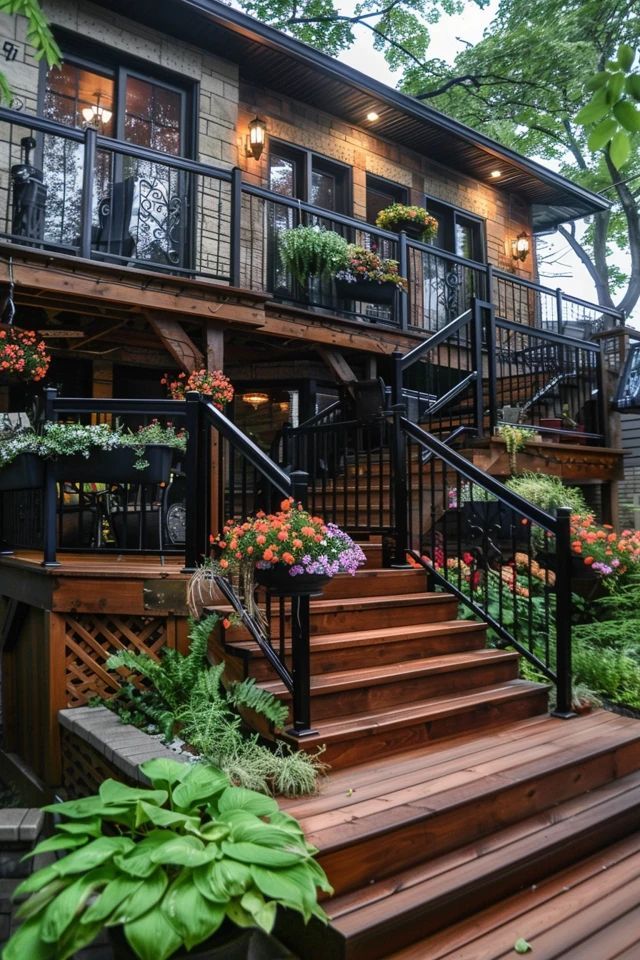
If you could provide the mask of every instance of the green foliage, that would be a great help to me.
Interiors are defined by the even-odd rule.
[[[61,53],[37,0],[0,0],[0,12],[10,15],[21,15],[27,17],[27,41],[33,47],[36,60],[44,59],[49,67],[61,65]],[[0,72],[0,102],[4,101],[10,103],[12,99],[12,94],[5,75]]]
[[[126,681],[116,697],[104,703],[124,720],[151,732],[160,731],[166,741],[172,740],[177,733],[206,760],[223,769],[235,783],[260,791],[299,795],[315,792],[322,767],[315,756],[293,750],[280,741],[273,750],[261,743],[258,735],[246,733],[238,711],[244,709],[254,711],[276,727],[284,726],[289,710],[272,694],[259,688],[253,679],[233,684],[227,692],[222,684],[223,664],[211,667],[207,661],[208,638],[220,619],[214,614],[198,622],[190,621],[190,649],[186,655],[164,648],[159,662],[147,654],[122,651],[108,659],[108,669],[123,669],[143,677],[150,686],[140,689]]]
[[[526,472],[518,476],[510,478],[506,483],[507,487],[544,511],[554,515],[558,507],[569,507],[573,514],[588,514],[589,510],[583,495],[579,488],[565,485],[559,477],[538,473]]]
[[[300,226],[280,231],[278,239],[280,256],[283,266],[303,286],[310,277],[321,277],[335,272],[348,263],[348,243],[342,236],[334,232],[313,226]]]
[[[189,950],[216,934],[225,920],[238,927],[258,926],[270,933],[278,906],[298,912],[306,922],[314,916],[326,923],[326,915],[317,902],[317,889],[333,892],[322,869],[313,858],[318,851],[307,842],[296,819],[280,810],[274,799],[230,784],[225,774],[214,766],[181,764],[171,760],[154,759],[140,765],[152,788],[131,787],[114,780],[105,780],[96,796],[45,807],[59,818],[53,837],[38,845],[32,855],[54,850],[65,851],[61,859],[29,876],[17,889],[16,898],[28,897],[17,912],[24,922],[4,948],[3,960],[65,960],[91,942],[104,926],[122,926],[129,945],[139,960],[166,960],[181,946]]]
[[[615,168],[620,169],[627,164],[632,154],[632,135],[640,132],[640,111],[634,104],[640,100],[640,69],[634,67],[637,51],[627,43],[621,43],[614,59],[607,62],[607,69],[600,70],[586,81],[585,90],[592,93],[591,99],[576,115],[576,122],[589,130],[588,147],[593,151],[608,149],[608,154]]]

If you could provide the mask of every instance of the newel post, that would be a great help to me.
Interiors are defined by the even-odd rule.
[[[311,728],[310,660],[310,593],[292,596],[292,621],[291,625],[292,643],[292,667],[291,672],[293,681],[292,702],[293,726],[290,733],[297,737],[309,736],[315,732]],[[305,505],[309,479],[308,472],[296,470],[290,473],[293,501]]]
[[[56,554],[57,548],[57,490],[56,479],[53,460],[46,458],[44,465],[43,523],[43,534],[44,540],[42,565],[46,567],[59,565]],[[55,407],[55,401],[58,393],[56,388],[47,387],[44,391],[44,406],[45,422],[54,422],[58,419]]]
[[[556,547],[556,649],[557,705],[552,715],[563,718],[576,716],[572,710],[572,672],[571,649],[571,555],[570,508],[564,507],[557,510]]]
[[[93,200],[94,188],[94,174],[96,159],[97,135],[97,129],[89,125],[85,130],[83,161],[82,186],[81,226],[80,235],[80,257],[87,259],[91,259],[92,245]]]
[[[201,516],[201,512],[198,502],[200,487],[198,472],[200,468],[199,462],[201,458],[200,443],[200,395],[196,392],[187,392],[186,397],[186,412],[185,425],[188,436],[185,458],[186,480],[186,486],[185,551],[185,572],[193,572],[198,565],[198,546],[200,535],[198,528]]]
[[[392,474],[392,487],[394,523],[395,530],[394,543],[394,554],[392,560],[392,567],[406,567],[406,553],[409,546],[408,507],[407,439],[400,420],[405,416],[406,410],[403,404],[393,404],[392,434],[390,447]]]

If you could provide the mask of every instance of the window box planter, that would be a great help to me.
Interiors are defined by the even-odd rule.
[[[36,489],[42,487],[44,474],[43,461],[36,453],[22,453],[7,465],[0,469],[0,491]]]
[[[80,454],[60,458],[55,461],[54,470],[56,479],[62,481],[106,483],[122,482],[137,483],[155,483],[168,482],[173,461],[174,449],[166,445],[150,444],[145,447],[142,459],[148,461],[148,466],[139,470],[133,465],[140,458],[134,450],[129,448],[118,448],[111,450],[96,450],[87,458]]]
[[[336,279],[335,284],[336,292],[338,299],[358,301],[382,305],[393,305],[397,289],[396,284],[390,282],[380,283],[365,280],[353,283],[344,280]]]

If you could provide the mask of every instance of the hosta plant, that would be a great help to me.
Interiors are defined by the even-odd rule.
[[[2,960],[65,960],[91,942],[104,927],[121,927],[132,952],[140,960],[167,960],[183,948],[190,949],[216,935],[224,922],[242,928],[255,926],[271,932],[278,906],[299,912],[307,922],[312,917],[327,920],[317,901],[317,888],[331,894],[331,888],[296,820],[280,810],[274,799],[230,784],[226,776],[216,768],[156,758],[140,765],[152,785],[148,788],[132,787],[107,779],[96,796],[47,806],[58,818],[54,835],[39,845],[31,856],[53,850],[64,855],[25,880],[16,890],[16,898],[28,897],[17,912],[23,922],[5,947]]]

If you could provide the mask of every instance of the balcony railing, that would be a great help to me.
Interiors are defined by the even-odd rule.
[[[592,334],[624,323],[623,314],[544,286],[357,220],[242,182],[240,169],[227,170],[101,136],[92,128],[81,130],[7,109],[0,109],[1,145],[4,155],[0,168],[0,189],[4,194],[4,224],[0,223],[0,236],[18,244],[105,261],[217,281],[271,294],[276,298],[377,325],[427,332],[437,331],[469,308],[473,297],[492,303],[497,318],[572,337],[588,339]],[[333,280],[312,281],[302,290],[284,270],[278,255],[278,232],[302,223],[337,231],[351,242],[379,250],[382,255],[399,261],[400,271],[409,281],[408,295],[396,292],[392,303],[382,305],[338,298]]]

